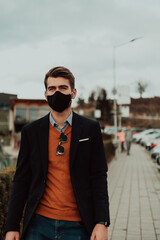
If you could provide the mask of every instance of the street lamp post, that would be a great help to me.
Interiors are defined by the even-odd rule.
[[[114,100],[114,133],[115,139],[114,137],[115,143],[116,145],[117,143],[117,105],[116,96],[117,92],[116,85],[116,70],[115,72],[116,67],[116,63],[115,58],[116,60],[115,55],[115,47],[113,47],[113,78],[114,86],[113,90]]]
[[[117,103],[116,96],[117,92],[116,79],[116,49],[124,45],[126,45],[135,41],[141,38],[135,38],[127,42],[123,43],[119,45],[114,46],[113,49],[113,78],[114,86],[113,90],[114,100],[114,133],[115,137],[114,139],[116,146],[117,144]],[[117,156],[117,153],[116,154]]]

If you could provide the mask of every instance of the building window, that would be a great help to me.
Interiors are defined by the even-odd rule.
[[[16,121],[26,121],[26,111],[27,107],[25,106],[16,106]]]
[[[48,106],[41,106],[40,109],[40,117],[42,117],[49,113],[49,111],[50,111]]]
[[[29,121],[33,121],[38,119],[38,106],[29,106]]]

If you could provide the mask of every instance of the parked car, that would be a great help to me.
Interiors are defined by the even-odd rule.
[[[139,143],[142,138],[142,137],[151,132],[153,132],[153,129],[147,129],[145,130],[140,133],[133,135],[133,140],[134,142]]]
[[[110,134],[114,134],[115,132],[115,127],[113,126],[108,126],[104,128],[104,133]]]
[[[111,134],[113,134],[114,136],[115,132],[115,127],[113,126],[108,126],[104,128],[104,133]],[[126,131],[126,128],[124,127],[121,128],[122,131]],[[120,129],[119,126],[118,128],[117,126],[117,133]]]
[[[140,133],[145,130],[141,128],[131,128],[132,134],[133,135],[135,135]]]
[[[143,140],[141,140],[141,145],[145,146],[145,148],[148,144],[148,142],[149,142],[153,139],[158,138],[156,137],[160,137],[160,130],[156,130],[152,132],[143,137]]]
[[[155,138],[150,140],[146,145],[146,149],[149,150],[150,150],[160,144],[160,136],[159,136]]]
[[[158,170],[160,171],[160,155],[158,155],[156,159],[156,165]]]
[[[150,135],[154,133],[154,132],[153,128],[151,131],[143,135],[139,141],[139,145],[140,143],[143,147],[144,146],[144,142]]]
[[[160,153],[160,145],[158,145],[152,149],[151,152],[151,157],[154,159],[156,159],[156,155],[157,157]]]

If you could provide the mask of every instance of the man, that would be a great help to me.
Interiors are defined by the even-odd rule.
[[[109,207],[106,176],[107,168],[102,139],[99,123],[81,116],[71,111],[71,103],[76,95],[76,91],[74,83],[74,76],[67,68],[61,67],[52,68],[46,75],[44,81],[46,90],[45,97],[52,111],[46,116],[25,126],[22,130],[21,137],[21,142],[16,171],[14,179],[13,188],[6,225],[6,240],[19,240],[19,224],[21,219],[24,206],[25,206],[25,212],[23,226],[23,231],[21,239],[30,240],[50,240],[54,239],[69,240],[89,240],[108,240],[108,227],[110,223],[109,214]]]
[[[121,152],[124,152],[125,148],[124,149],[125,135],[124,131],[122,131],[122,128],[117,134],[117,135],[119,138],[119,140],[121,144]]]
[[[127,151],[127,155],[130,155],[130,151],[132,139],[132,132],[129,124],[127,127],[127,129],[125,133],[125,138]]]

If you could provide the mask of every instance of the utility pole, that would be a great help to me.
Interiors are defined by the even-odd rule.
[[[114,101],[114,143],[116,146],[116,148],[118,143],[117,138],[117,98],[116,100],[117,91],[116,74],[116,49],[124,45],[126,45],[135,41],[141,39],[141,37],[139,38],[135,38],[129,41],[113,47],[113,81],[114,85],[113,89]],[[119,122],[120,128],[121,126],[121,116],[120,114]],[[115,158],[117,158],[117,152],[116,150],[116,154]],[[119,110],[120,112],[121,110],[121,105]]]

